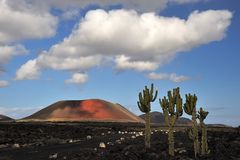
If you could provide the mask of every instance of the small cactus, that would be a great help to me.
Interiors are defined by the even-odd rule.
[[[173,128],[177,119],[183,114],[182,105],[182,97],[181,99],[179,88],[175,88],[177,89],[173,89],[173,93],[170,91],[168,91],[168,97],[167,99],[165,95],[163,99],[159,99],[160,106],[162,107],[163,112],[165,120],[166,125],[168,125],[169,129],[168,135],[169,149],[169,155],[174,156],[174,139]]]
[[[154,102],[158,94],[158,91],[156,90],[154,95],[154,87],[152,83],[150,91],[146,85],[144,90],[142,94],[140,91],[139,96],[139,101],[137,103],[140,110],[140,111],[145,113],[145,122],[146,120],[145,127],[145,148],[148,149],[150,148],[151,131],[150,126],[150,116],[151,106],[151,102]]]
[[[200,122],[200,125],[202,130],[201,145],[201,154],[204,155],[210,152],[208,149],[207,136],[207,129],[205,124],[204,121],[207,116],[209,112],[203,110],[202,106],[198,112],[198,115],[197,116]]]
[[[198,133],[197,118],[196,111],[196,107],[197,97],[194,93],[194,95],[188,94],[186,94],[186,103],[185,103],[183,108],[184,108],[185,113],[187,113],[187,114],[192,116],[192,128],[189,133],[189,138],[193,140],[194,142],[194,150],[195,156],[196,158],[199,153],[199,148]]]

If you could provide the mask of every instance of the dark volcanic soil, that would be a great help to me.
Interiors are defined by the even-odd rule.
[[[145,153],[144,148],[144,136],[142,136],[143,126],[135,124],[97,123],[0,123],[0,160],[45,160],[49,159],[66,160],[135,160],[142,159],[146,160],[169,159],[194,159],[193,144],[185,132],[183,127],[176,128],[175,137],[175,157],[169,157],[168,152],[167,135],[163,127],[156,127],[152,129],[152,142],[151,149]],[[212,159],[217,160],[240,159],[240,138],[239,129],[227,128],[210,128],[208,132],[209,149],[211,150],[210,155],[203,157],[199,157],[199,159]],[[102,141],[104,143],[106,148],[100,148],[99,145]]]

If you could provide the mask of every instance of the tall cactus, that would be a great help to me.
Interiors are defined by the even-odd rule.
[[[197,157],[197,153],[198,155],[200,151],[199,150],[198,132],[197,120],[196,109],[197,96],[194,94],[195,95],[188,94],[186,94],[186,103],[185,103],[183,108],[184,108],[185,113],[187,113],[187,114],[192,116],[192,128],[189,133],[189,137],[194,141],[194,149],[195,157]]]
[[[162,108],[165,120],[166,125],[168,125],[169,129],[168,135],[169,151],[169,155],[174,156],[174,139],[173,128],[177,119],[181,116],[182,116],[183,111],[182,108],[182,97],[181,99],[179,88],[175,88],[174,90],[173,88],[173,93],[170,91],[168,91],[168,97],[167,99],[165,95],[163,99],[159,99],[160,105]]]
[[[204,155],[208,153],[209,153],[207,139],[207,129],[205,124],[204,121],[207,116],[209,112],[203,110],[202,106],[198,112],[198,115],[197,116],[200,122],[200,125],[202,130],[201,145],[201,154]]]
[[[151,133],[150,124],[150,116],[151,106],[151,102],[154,102],[157,96],[158,92],[158,90],[155,91],[155,96],[154,93],[154,87],[152,83],[150,91],[146,85],[144,90],[142,94],[140,91],[139,96],[139,101],[137,103],[140,110],[140,111],[145,113],[145,122],[146,120],[145,127],[145,148],[148,149],[150,148]]]

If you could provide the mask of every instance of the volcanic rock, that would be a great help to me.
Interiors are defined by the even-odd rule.
[[[104,142],[100,142],[99,147],[100,148],[106,148],[106,146]]]

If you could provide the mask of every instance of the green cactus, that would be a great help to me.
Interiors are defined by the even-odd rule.
[[[174,156],[174,139],[173,128],[177,119],[181,116],[182,116],[183,111],[182,108],[182,97],[181,99],[179,88],[175,88],[174,90],[173,88],[173,93],[170,91],[168,91],[168,97],[167,99],[165,95],[163,99],[159,99],[160,106],[162,107],[163,112],[165,120],[166,125],[168,125],[169,129],[168,135],[169,151],[169,155]]]
[[[208,149],[207,136],[207,129],[205,124],[204,121],[207,116],[209,112],[203,110],[202,106],[198,112],[198,115],[197,116],[200,122],[200,125],[202,130],[201,145],[201,154],[204,155],[210,152]]]
[[[157,97],[158,92],[156,89],[155,94],[154,96],[153,92],[154,94],[154,87],[152,83],[150,91],[146,85],[144,90],[142,94],[140,91],[139,96],[139,101],[137,103],[140,110],[140,111],[145,113],[145,122],[146,120],[145,127],[145,148],[148,149],[150,148],[151,131],[150,126],[150,116],[151,106],[151,102],[154,102]]]
[[[185,113],[187,113],[187,114],[192,116],[192,129],[191,129],[189,134],[190,140],[191,138],[194,142],[194,149],[195,157],[197,157],[197,155],[198,155],[200,151],[199,150],[198,130],[197,122],[196,107],[197,97],[194,93],[194,95],[188,94],[186,94],[186,103],[185,103],[183,108],[184,108]]]

